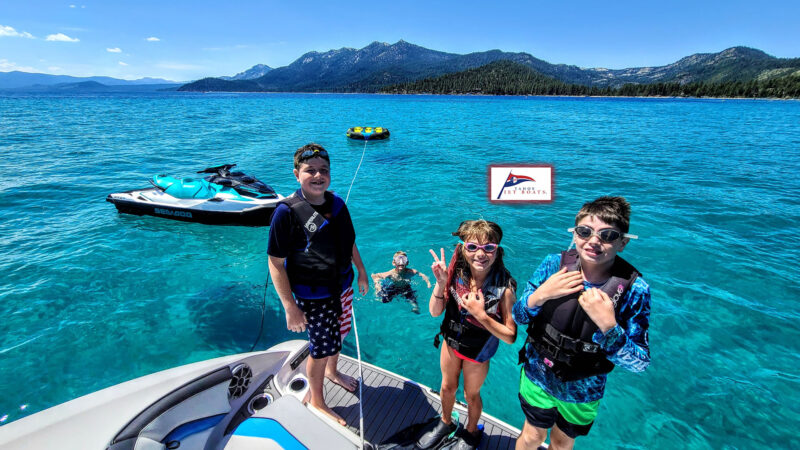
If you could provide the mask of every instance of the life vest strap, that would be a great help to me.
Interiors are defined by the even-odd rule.
[[[463,332],[465,327],[462,323],[460,323],[453,321],[448,321],[448,327],[450,331],[461,334]]]
[[[457,340],[451,337],[447,337],[444,333],[439,333],[435,335],[433,343],[434,347],[439,348],[440,343],[442,342],[441,338],[444,338],[444,343],[454,349],[460,353],[464,350],[464,346]]]
[[[446,337],[446,339],[447,345],[460,353],[462,352],[462,345],[459,341],[455,339],[450,337]]]
[[[553,342],[551,343],[562,349],[576,352],[592,354],[598,353],[602,350],[598,344],[584,341],[579,339],[575,339],[561,332],[548,323],[545,327],[544,332]]]

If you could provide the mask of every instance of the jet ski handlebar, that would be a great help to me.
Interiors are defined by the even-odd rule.
[[[201,173],[218,174],[223,174],[223,172],[231,172],[229,171],[237,165],[235,164],[225,164],[217,166],[211,167],[195,172],[201,174]]]
[[[163,192],[164,191],[166,191],[166,188],[160,186],[156,183],[155,182],[153,178],[148,178],[148,182],[152,185],[157,189]],[[165,175],[161,175],[159,176],[163,176]]]

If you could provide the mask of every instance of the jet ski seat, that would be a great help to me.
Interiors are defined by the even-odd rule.
[[[213,184],[203,179],[191,178],[177,178],[163,175],[153,176],[153,184],[157,187],[161,189],[167,194],[180,199],[212,199],[217,193],[217,191],[220,186]]]

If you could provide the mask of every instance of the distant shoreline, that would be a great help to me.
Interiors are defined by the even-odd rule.
[[[398,96],[411,96],[415,95],[426,96],[448,96],[471,97],[498,97],[521,98],[533,97],[540,98],[607,98],[611,99],[615,98],[624,99],[706,99],[729,100],[755,100],[786,101],[799,101],[800,98],[760,97],[702,97],[680,96],[597,96],[575,95],[540,95],[504,94],[450,93],[446,94],[428,93],[395,93],[373,92],[305,92],[283,91],[172,91],[173,92],[178,92],[206,94],[296,94],[319,95],[375,95]]]
[[[436,96],[440,95],[459,96],[470,96],[517,97],[539,97],[562,98],[609,98],[632,99],[706,99],[733,100],[788,100],[795,101],[800,100],[800,98],[761,97],[703,97],[681,96],[609,96],[575,95],[537,95],[497,94],[459,94],[455,93],[451,94],[415,93],[402,94],[400,93],[376,93],[382,95],[427,95]]]
[[[393,96],[440,96],[473,97],[544,98],[581,98],[604,99],[658,99],[717,100],[757,100],[780,101],[800,101],[800,98],[764,97],[703,97],[681,96],[613,96],[591,95],[545,95],[462,93],[449,93],[445,94],[420,92],[414,93],[357,92],[313,92],[277,91],[181,91],[169,89],[162,89],[150,91],[146,90],[132,90],[86,91],[26,90],[19,88],[13,89],[0,89],[0,97],[16,94],[15,96],[30,94],[45,96],[51,95],[56,96],[91,94],[206,94],[253,94],[257,95],[272,94],[330,95],[370,95]]]

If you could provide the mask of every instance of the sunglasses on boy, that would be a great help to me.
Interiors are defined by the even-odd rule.
[[[314,156],[328,157],[328,152],[325,150],[314,149],[312,150],[307,150],[302,153],[301,153],[300,157],[301,159],[310,158]]]
[[[581,226],[572,227],[566,231],[573,232],[579,237],[586,240],[590,239],[592,236],[596,235],[602,241],[606,243],[613,243],[623,237],[631,239],[638,239],[638,236],[621,232],[617,230],[610,228],[598,230],[596,231],[590,227],[581,225]]]
[[[470,252],[475,252],[479,249],[483,250],[487,253],[494,253],[500,245],[493,243],[489,243],[481,245],[476,243],[459,241],[459,243],[463,245],[466,250]]]

